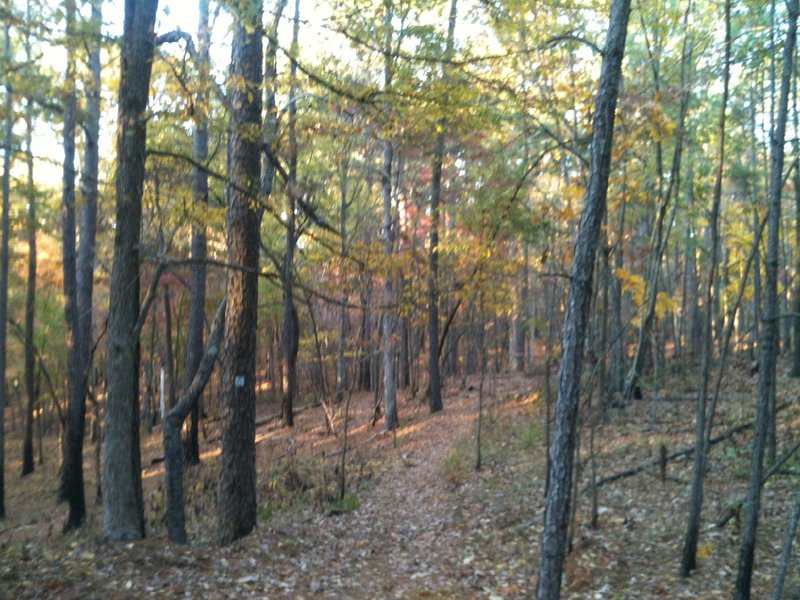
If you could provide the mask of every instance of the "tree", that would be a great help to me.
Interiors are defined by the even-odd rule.
[[[384,417],[384,429],[390,432],[398,426],[394,354],[394,305],[395,298],[393,276],[390,270],[385,276],[384,291],[386,307],[383,312],[383,388],[385,412]],[[386,256],[391,256],[394,248],[394,227],[392,215],[392,188],[393,142],[388,136],[384,141],[383,162],[381,176],[381,186],[383,202],[383,226],[384,252]],[[392,48],[393,30],[392,20],[394,11],[393,0],[384,0],[384,89],[388,90],[392,83],[394,69]],[[435,341],[429,340],[430,344],[435,345]]]
[[[74,212],[74,177],[70,182],[73,199],[71,208],[65,207],[65,217],[62,223],[62,235],[64,247],[65,294],[68,304],[76,306],[73,315],[71,307],[68,319],[68,330],[72,332],[72,343],[69,350],[69,392],[59,496],[69,502],[69,515],[64,527],[65,532],[79,527],[85,519],[85,494],[83,478],[83,444],[85,425],[85,407],[88,371],[92,357],[92,318],[98,195],[99,135],[101,111],[101,92],[100,31],[102,20],[101,0],[93,0],[91,19],[89,26],[88,59],[90,73],[86,86],[86,114],[84,122],[85,144],[81,182],[83,201],[80,216],[80,241],[75,254],[76,220]],[[67,82],[72,90],[67,100],[68,111],[72,111],[74,91],[74,35],[74,5],[68,7],[68,65]],[[74,122],[71,135],[65,131],[65,136],[74,141]],[[74,147],[73,156],[65,161],[74,165]]]
[[[34,338],[36,290],[36,258],[37,254],[36,243],[37,224],[36,217],[36,191],[34,185],[34,172],[32,143],[33,135],[34,103],[30,91],[26,96],[25,121],[26,125],[25,146],[25,155],[27,171],[27,183],[25,195],[27,203],[26,233],[28,248],[27,282],[25,310],[24,359],[27,405],[25,415],[25,432],[23,444],[23,452],[22,477],[34,472],[33,439],[34,410],[36,401],[35,376],[35,361]],[[24,42],[26,55],[26,62],[30,65],[33,59],[32,55],[30,27],[31,19],[31,2],[27,2],[26,23],[29,29],[26,33]]]
[[[201,207],[208,204],[208,175],[204,166],[208,159],[209,70],[210,66],[209,48],[210,44],[209,17],[209,0],[200,0],[198,4],[199,10],[197,59],[198,67],[198,91],[196,98],[193,156],[197,164],[194,168],[192,189],[194,206]],[[205,224],[195,223],[192,232],[191,253],[193,261],[191,272],[191,294],[185,364],[184,389],[188,390],[197,372],[202,357],[203,347],[203,334],[205,322],[207,240]],[[183,441],[186,464],[197,464],[200,460],[198,435],[200,412],[200,398],[192,404],[190,415],[190,425]]]
[[[616,104],[619,90],[631,0],[613,0],[607,38],[602,65],[593,124],[589,181],[586,190],[585,203],[577,238],[571,272],[570,292],[562,335],[562,347],[553,441],[550,451],[549,487],[545,502],[545,522],[540,547],[539,575],[535,597],[540,600],[557,600],[560,596],[561,577],[566,550],[567,529],[570,509],[572,479],[583,349],[591,300],[594,262],[606,205]]]
[[[197,366],[193,380],[186,388],[182,397],[165,415],[163,423],[163,436],[166,470],[167,503],[165,520],[170,541],[183,544],[187,542],[185,526],[185,514],[183,484],[184,456],[180,434],[182,424],[197,403],[201,394],[211,375],[219,349],[224,322],[226,302],[224,298],[219,306],[212,326],[207,347]]]
[[[439,350],[437,341],[439,340],[439,320],[437,279],[438,271],[440,204],[442,177],[442,167],[445,151],[445,134],[447,126],[446,118],[442,118],[439,122],[433,159],[432,170],[430,211],[431,215],[429,257],[428,310],[429,364],[429,408],[432,413],[442,410],[441,377],[439,366]],[[450,9],[448,31],[445,53],[445,61],[451,59],[453,51],[455,26],[457,11],[457,0],[452,0]]]
[[[230,147],[231,170],[228,192],[228,269],[226,290],[227,302],[221,363],[220,407],[221,415],[221,449],[218,497],[220,543],[227,544],[248,534],[256,526],[255,403],[255,369],[258,291],[259,221],[256,206],[260,181],[260,162],[262,59],[262,0],[239,3],[234,8],[234,34],[232,48],[232,71],[229,86],[229,93],[233,108]]]
[[[756,537],[760,507],[764,455],[767,439],[769,417],[774,418],[774,410],[770,413],[770,405],[775,393],[778,344],[778,296],[779,238],[783,176],[785,131],[788,113],[788,100],[793,69],[799,6],[798,0],[787,0],[788,26],[784,45],[782,78],[775,123],[770,142],[770,164],[767,253],[766,258],[766,277],[763,327],[761,332],[756,417],[744,521],[734,597],[738,600],[750,599]]]
[[[289,161],[286,228],[286,234],[282,268],[283,316],[282,342],[284,385],[284,393],[282,405],[282,417],[287,427],[293,427],[293,404],[297,395],[297,358],[299,347],[299,321],[294,298],[294,283],[295,253],[299,235],[299,229],[297,217],[298,201],[302,200],[298,195],[297,177],[298,173],[297,116],[297,62],[299,27],[299,0],[295,0],[292,43],[290,49],[290,79],[288,117],[288,143]]]
[[[13,128],[13,88],[11,82],[11,30],[10,19],[5,22],[3,55],[5,59],[6,70],[5,77],[5,99],[4,104],[5,112],[3,141],[2,208],[0,216],[0,234],[3,238],[0,242],[0,519],[5,519],[5,489],[4,480],[5,458],[4,452],[5,444],[5,410],[7,405],[6,384],[8,297],[9,244],[10,226],[10,185],[12,154]],[[10,15],[11,4],[8,0],[4,7]]]
[[[119,91],[116,184],[116,222],[111,280],[108,325],[108,380],[103,478],[104,537],[110,541],[138,539],[145,536],[139,440],[138,380],[139,376],[139,335],[141,328],[139,270],[139,247],[145,162],[147,111],[150,78],[155,47],[154,26],[158,0],[126,0]]]
[[[706,438],[706,409],[710,371],[713,354],[713,344],[711,326],[715,283],[717,279],[719,236],[719,217],[724,169],[726,112],[729,92],[731,45],[731,31],[730,18],[731,0],[727,0],[724,9],[725,37],[725,48],[723,62],[723,86],[721,110],[719,118],[717,161],[715,182],[709,222],[711,243],[706,292],[704,305],[706,326],[703,331],[701,366],[699,377],[699,389],[696,412],[696,432],[695,441],[697,449],[694,454],[693,474],[686,533],[681,557],[680,574],[686,578],[696,566],[696,557],[703,500],[703,485],[707,457]]]

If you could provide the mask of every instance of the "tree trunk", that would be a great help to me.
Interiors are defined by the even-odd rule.
[[[704,443],[706,424],[706,409],[709,378],[713,353],[713,342],[711,334],[711,324],[714,306],[714,291],[717,278],[718,262],[720,207],[721,203],[725,153],[726,117],[729,90],[731,45],[731,31],[730,20],[731,0],[726,0],[724,12],[725,32],[725,39],[723,65],[723,89],[717,135],[718,143],[716,173],[712,204],[709,220],[711,235],[711,250],[704,303],[705,311],[705,324],[702,348],[701,369],[698,382],[699,390],[696,408],[696,450],[694,454],[693,474],[686,530],[679,573],[686,578],[696,566],[696,557],[703,500],[703,489],[707,449]],[[720,351],[723,342],[720,338]]]
[[[339,336],[337,342],[336,375],[336,403],[343,403],[347,385],[346,341],[348,318],[347,302],[348,298],[347,293],[342,293],[342,303],[339,309]],[[348,143],[342,152],[339,166],[340,188],[340,256],[343,262],[346,258],[348,250],[347,227],[347,214],[349,190],[349,156],[350,148]]]
[[[197,39],[198,92],[195,104],[195,120],[193,138],[193,157],[198,166],[194,168],[192,185],[193,203],[198,210],[203,210],[208,203],[208,176],[206,170],[200,167],[208,161],[208,101],[210,32],[209,31],[209,0],[199,0],[198,7],[199,16]],[[206,227],[197,221],[192,228],[191,254],[193,261],[191,272],[189,317],[185,363],[184,390],[188,390],[197,372],[202,355],[205,320],[206,286],[207,275],[205,262],[207,255]],[[202,392],[197,401],[192,404],[189,427],[183,438],[184,459],[187,465],[200,463],[199,440],[199,430],[200,408],[202,401]]]
[[[541,600],[557,600],[560,596],[561,579],[566,548],[577,421],[578,397],[582,366],[582,356],[592,291],[593,271],[597,247],[606,206],[615,111],[621,79],[621,69],[630,10],[630,0],[613,0],[606,44],[603,58],[594,118],[591,148],[590,171],[585,204],[577,239],[571,273],[570,293],[562,336],[562,356],[560,365],[554,436],[551,448],[550,483],[546,499],[544,531],[541,540],[536,599]]]
[[[645,311],[640,324],[633,363],[625,384],[623,395],[626,401],[631,399],[644,363],[646,350],[650,346],[647,342],[655,315],[662,260],[669,238],[673,222],[664,223],[673,194],[677,197],[680,187],[680,180],[682,153],[686,119],[690,100],[693,44],[688,25],[691,3],[687,9],[684,24],[686,35],[683,44],[681,68],[682,91],[679,115],[669,179],[666,192],[663,191],[664,172],[661,162],[661,142],[657,141],[658,199],[658,210],[651,240],[652,253],[650,263],[650,271],[647,286],[647,301]],[[654,87],[656,95],[660,95],[660,78],[658,68],[658,59],[648,45],[654,78]]]
[[[443,160],[445,151],[445,132],[447,128],[447,120],[443,118],[438,122],[438,131],[432,164],[430,211],[429,275],[428,288],[428,337],[433,342],[429,344],[429,409],[432,413],[442,410],[441,378],[437,343],[432,343],[439,339],[438,278],[439,233],[442,171]],[[445,55],[445,60],[449,59],[453,51],[455,26],[457,11],[457,0],[451,0]]]
[[[290,52],[291,60],[289,103],[289,186],[285,248],[283,270],[283,330],[282,334],[285,387],[282,409],[284,423],[288,428],[293,426],[293,405],[297,395],[297,358],[299,346],[299,321],[294,299],[293,279],[294,273],[294,255],[298,238],[297,223],[297,199],[293,190],[297,190],[297,170],[298,152],[296,130],[297,62],[299,26],[299,0],[296,0],[293,27],[293,38]]]
[[[260,143],[253,133],[261,128],[262,40],[262,5],[260,0],[234,6],[234,32],[231,61],[233,70],[229,92],[234,106],[231,150],[231,184],[228,190],[228,261],[237,269],[229,269],[227,276],[227,305],[221,363],[220,409],[221,413],[221,448],[218,495],[220,544],[227,544],[250,533],[256,524],[255,399],[255,370],[258,292],[259,224],[255,201],[258,196],[260,180]]]
[[[26,193],[27,209],[26,232],[28,247],[27,283],[25,306],[24,363],[24,373],[27,402],[25,417],[25,431],[22,458],[22,477],[34,472],[34,453],[33,444],[34,408],[36,403],[34,334],[35,318],[36,284],[36,195],[34,185],[32,144],[33,130],[33,99],[29,95],[26,99],[26,149],[27,183]],[[32,58],[31,54],[30,33],[26,33],[25,38],[26,60],[30,62]],[[27,5],[26,21],[30,23],[30,0]]]
[[[383,382],[385,411],[384,418],[384,429],[391,432],[398,425],[394,360],[393,332],[394,328],[394,306],[395,298],[392,272],[387,272],[385,276],[384,291],[386,307],[383,312]],[[384,144],[382,180],[384,252],[388,258],[393,254],[394,240],[392,213],[392,179],[393,145],[391,139],[387,137]],[[392,18],[394,13],[392,0],[384,0],[385,16],[384,14],[385,40],[384,89],[388,90],[391,85],[393,76],[392,46],[393,30]]]
[[[138,382],[139,378],[139,328],[137,324],[140,314],[139,255],[143,182],[145,173],[146,118],[151,70],[154,53],[154,25],[158,0],[126,0],[120,76],[116,184],[116,220],[108,324],[108,385],[106,407],[105,450],[103,477],[104,537],[110,541],[138,539],[145,535],[139,432]]]
[[[769,404],[774,397],[777,354],[778,309],[777,282],[779,262],[779,239],[785,132],[788,108],[788,100],[797,30],[798,0],[788,0],[789,22],[784,46],[783,67],[780,95],[775,126],[771,140],[771,154],[766,272],[764,319],[760,349],[760,361],[758,377],[758,396],[748,492],[734,597],[738,600],[748,600],[750,596],[756,537],[760,507],[763,464],[768,426]]]
[[[5,459],[4,453],[5,443],[5,412],[8,402],[6,391],[6,360],[7,338],[8,298],[9,242],[10,228],[10,184],[12,156],[13,128],[13,90],[10,71],[5,78],[5,113],[3,143],[4,153],[2,180],[2,213],[0,217],[0,234],[2,238],[0,245],[0,519],[5,519],[5,492],[4,481]],[[6,20],[4,35],[4,59],[7,65],[11,65],[12,58],[10,42],[10,20]],[[9,13],[11,2],[7,0],[5,6]]]
[[[163,424],[163,437],[166,473],[167,504],[165,518],[169,540],[176,543],[186,543],[185,516],[183,481],[184,454],[180,436],[181,428],[185,419],[197,403],[211,375],[219,349],[225,318],[226,299],[223,299],[218,308],[211,330],[207,347],[198,364],[192,382],[186,387],[183,397],[165,416]]]

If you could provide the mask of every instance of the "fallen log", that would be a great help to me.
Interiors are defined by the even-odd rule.
[[[600,479],[595,484],[597,487],[636,475],[651,467],[658,466],[666,462],[689,456],[695,451],[695,444],[681,449],[666,456],[650,460],[635,467],[630,468]],[[710,445],[715,445],[753,427],[755,422],[751,421],[739,425],[729,430],[710,439]],[[776,408],[776,414],[791,404],[788,402],[781,405]]]

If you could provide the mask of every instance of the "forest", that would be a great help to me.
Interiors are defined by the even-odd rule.
[[[0,134],[2,197],[0,216],[0,596],[12,598],[249,597],[328,598],[773,598],[800,598],[800,563],[793,555],[800,510],[800,138],[797,27],[800,0],[340,0],[0,0]]]

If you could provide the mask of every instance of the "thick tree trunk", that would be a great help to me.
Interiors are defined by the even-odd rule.
[[[758,379],[758,397],[749,482],[735,591],[735,599],[740,600],[749,600],[755,551],[756,532],[759,518],[764,457],[768,426],[769,406],[774,397],[777,354],[778,308],[777,285],[779,261],[779,238],[784,156],[784,145],[788,106],[788,100],[797,30],[798,0],[788,0],[789,22],[784,46],[783,69],[777,118],[771,139],[770,194],[769,202],[764,321],[760,346],[760,361]]]
[[[686,530],[680,566],[680,574],[686,578],[696,566],[696,557],[703,500],[703,488],[705,472],[707,448],[704,443],[706,424],[706,410],[708,387],[713,351],[713,343],[711,335],[711,324],[714,306],[713,297],[718,269],[719,223],[725,153],[726,117],[730,77],[731,33],[730,18],[731,0],[726,0],[724,12],[725,32],[725,48],[723,62],[723,89],[717,135],[718,141],[716,176],[709,222],[711,235],[711,250],[704,303],[705,311],[705,324],[702,349],[701,369],[698,382],[699,390],[696,409],[696,451],[694,455],[693,474]]]
[[[260,183],[260,143],[253,133],[261,128],[262,40],[262,3],[258,0],[236,6],[234,12],[234,32],[231,61],[233,69],[230,95],[235,108],[231,143],[231,184],[228,190],[228,261],[237,268],[227,270],[227,304],[221,365],[220,409],[221,413],[221,448],[218,495],[220,543],[227,544],[250,533],[256,524],[255,403],[255,370],[258,292],[259,222],[255,205]]]
[[[138,539],[145,535],[139,432],[138,384],[140,355],[139,346],[140,288],[139,284],[141,209],[145,164],[147,109],[150,77],[154,52],[154,26],[158,0],[126,0],[121,62],[117,148],[116,197],[116,221],[108,325],[108,385],[106,407],[105,448],[103,476],[104,537],[111,541]]]
[[[572,492],[571,488],[576,435],[579,391],[582,367],[582,356],[592,291],[593,270],[600,231],[605,214],[610,165],[615,110],[622,77],[622,67],[631,0],[613,0],[605,52],[604,52],[594,118],[591,148],[590,172],[585,205],[580,225],[571,272],[570,293],[562,336],[562,356],[560,365],[554,436],[551,448],[550,483],[546,499],[544,530],[541,541],[536,598],[540,600],[557,600],[560,596],[561,578],[566,551],[567,531]]]
[[[204,165],[208,159],[208,122],[209,49],[210,43],[209,20],[209,0],[199,0],[198,7],[199,14],[197,58],[199,74],[198,81],[198,92],[196,100],[193,148],[193,156],[198,166],[194,168],[192,185],[193,201],[196,208],[202,210],[208,202],[208,174],[200,165]],[[184,375],[184,390],[188,389],[196,374],[202,355],[205,320],[206,282],[207,277],[205,261],[207,256],[206,228],[203,224],[195,223],[192,230],[191,254],[193,261],[191,272],[189,317]],[[189,427],[183,438],[184,457],[186,464],[196,464],[200,462],[199,443],[199,424],[202,393],[192,405]]]

